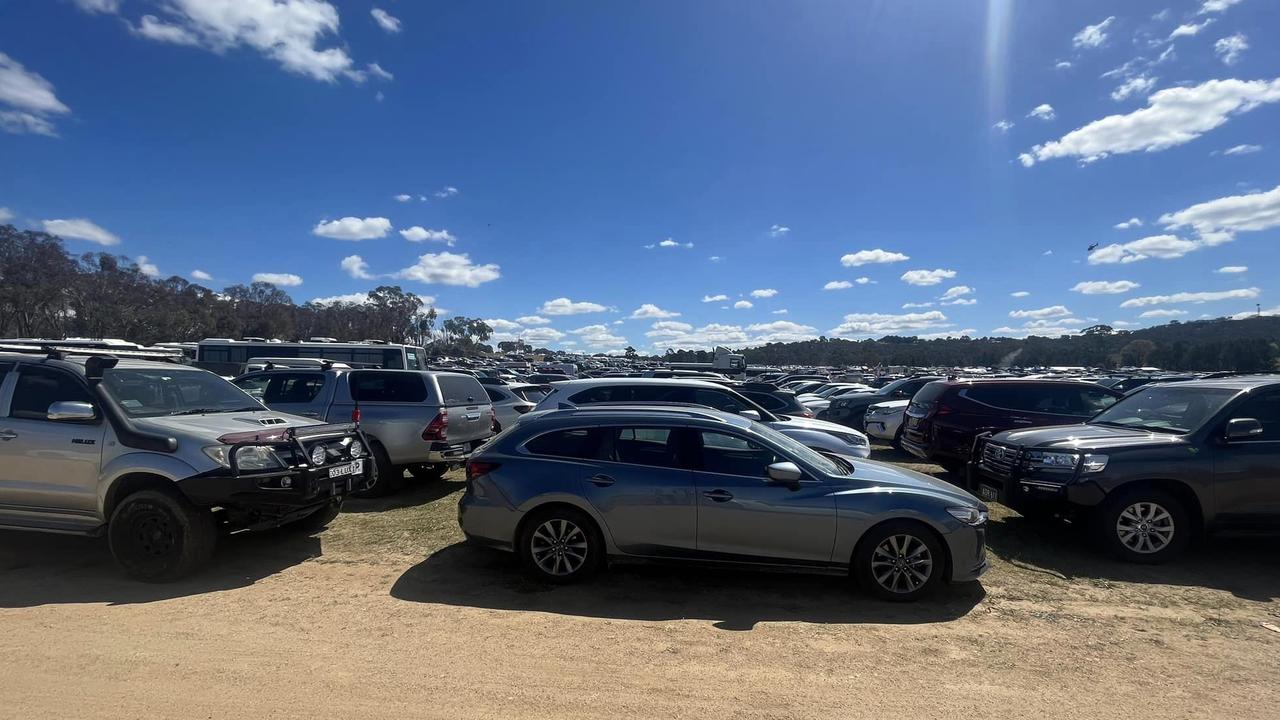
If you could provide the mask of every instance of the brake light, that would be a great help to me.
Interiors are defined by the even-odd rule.
[[[268,432],[256,432],[252,431],[248,432],[232,433],[223,435],[218,438],[218,442],[228,445],[250,442],[271,443],[278,443],[286,441],[286,433],[282,430]]]
[[[935,405],[933,414],[936,416],[948,415],[955,411],[953,408],[940,402]]]
[[[469,460],[466,466],[465,475],[467,481],[471,481],[477,478],[488,474],[498,469],[501,465],[498,463],[488,462],[480,460]]]
[[[359,407],[355,407],[352,411],[351,416],[351,422],[358,424],[361,419],[361,412]]]
[[[497,419],[496,410],[491,407],[490,411],[491,419],[491,431],[495,434],[501,432],[501,426]]]
[[[447,409],[442,409],[430,422],[423,431],[422,435],[422,439],[426,441],[445,441],[447,438],[448,422],[448,414]]]

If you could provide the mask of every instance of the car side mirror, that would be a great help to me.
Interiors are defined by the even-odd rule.
[[[776,482],[789,483],[794,483],[798,482],[802,479],[803,474],[799,467],[791,462],[779,462],[770,465],[767,470],[769,479]]]
[[[1253,438],[1263,434],[1264,430],[1262,425],[1258,420],[1251,418],[1239,418],[1228,421],[1226,432],[1226,440],[1237,440]]]
[[[904,390],[899,390],[894,392],[894,397],[901,399],[911,398],[911,394]]]
[[[76,401],[59,401],[50,405],[47,412],[47,419],[53,421],[63,421],[72,422],[93,420],[97,415],[91,403]]]
[[[743,410],[738,413],[740,416],[756,421],[760,421],[761,417],[758,411],[754,410],[746,409],[748,410]]]

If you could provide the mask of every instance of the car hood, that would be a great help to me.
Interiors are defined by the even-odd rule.
[[[979,507],[986,511],[986,506],[980,500],[964,490],[952,484],[934,477],[901,467],[871,460],[855,460],[855,470],[852,477],[859,480],[888,488],[900,488],[925,491],[946,497],[962,505]],[[852,490],[848,492],[862,492]]]
[[[287,428],[322,424],[316,420],[272,411],[258,411],[254,412],[214,413],[202,415],[165,416],[133,419],[133,424],[140,430],[169,435],[177,435],[213,442],[220,436],[231,433],[259,431],[266,432]]]
[[[1046,427],[1002,432],[994,436],[991,440],[1016,446],[1088,451],[1141,447],[1164,446],[1186,442],[1182,436],[1101,425],[1085,424]]]
[[[880,409],[892,411],[899,411],[904,410],[912,401],[905,399],[874,403],[868,409]]]
[[[769,426],[777,430],[794,429],[814,430],[845,435],[862,433],[849,427],[832,422],[809,418],[793,416],[779,416],[778,421],[768,423]]]

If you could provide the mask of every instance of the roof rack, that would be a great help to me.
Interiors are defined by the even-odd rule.
[[[632,402],[602,402],[579,406],[561,406],[552,411],[572,413],[581,412],[596,413],[610,411],[660,411],[715,418],[721,413],[730,415],[734,414],[695,404],[685,403],[652,401],[648,402],[630,401]]]
[[[144,350],[104,348],[89,348],[51,344],[41,344],[43,345],[0,342],[0,352],[7,352],[44,355],[49,359],[63,360],[68,356],[99,357],[113,357],[123,359],[135,359],[177,363],[181,363],[184,356],[180,351]]]

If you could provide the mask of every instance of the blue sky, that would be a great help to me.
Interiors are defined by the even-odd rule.
[[[1270,0],[978,0],[799,2],[440,2],[387,0],[5,0],[0,12],[0,219],[61,234],[73,252],[105,250],[130,256],[149,272],[187,277],[215,288],[263,277],[278,281],[298,302],[342,296],[392,282],[432,299],[440,310],[490,319],[502,338],[591,351],[739,345],[816,336],[1063,334],[1100,321],[1127,328],[1276,307],[1280,205],[1280,5]]]

